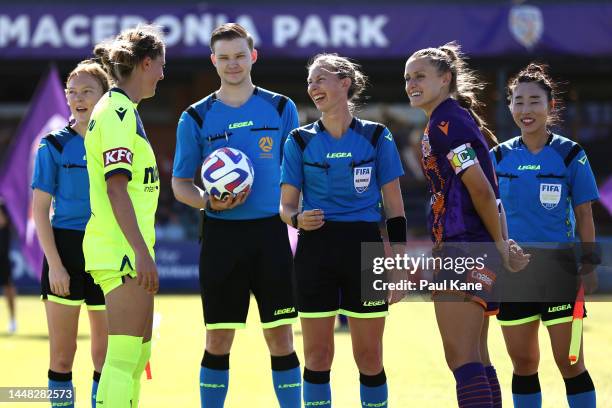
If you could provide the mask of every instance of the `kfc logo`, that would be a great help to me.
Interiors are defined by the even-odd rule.
[[[112,164],[121,163],[132,164],[132,158],[133,154],[129,149],[125,148],[116,148],[103,152],[104,162],[104,166],[114,165]]]

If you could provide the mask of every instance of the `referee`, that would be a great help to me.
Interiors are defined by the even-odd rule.
[[[406,222],[399,181],[403,171],[397,148],[390,132],[385,126],[353,117],[354,101],[364,89],[367,80],[354,62],[334,54],[322,54],[313,58],[308,67],[308,93],[321,115],[321,119],[293,131],[285,144],[281,181],[281,216],[285,222],[300,230],[294,265],[298,286],[298,305],[303,337],[305,358],[304,383],[304,406],[331,407],[330,373],[334,352],[334,332],[335,316],[340,313],[348,317],[355,361],[360,373],[361,406],[382,407],[388,404],[387,386],[382,355],[382,339],[388,307],[385,293],[363,296],[362,277],[372,277],[371,271],[362,273],[362,252],[361,243],[381,243],[378,222],[381,218],[379,204],[382,198],[387,219],[387,228],[391,243],[406,244]],[[299,211],[300,192],[303,194],[302,212]]]
[[[491,156],[499,182],[500,197],[507,212],[508,235],[531,252],[533,261],[525,271],[509,277],[504,287],[503,300],[498,317],[513,366],[512,390],[515,407],[523,408],[542,407],[542,399],[538,375],[539,355],[538,334],[540,322],[547,328],[556,364],[565,382],[569,407],[591,408],[596,406],[595,388],[585,365],[581,346],[573,364],[568,357],[574,315],[583,319],[585,312],[576,311],[576,284],[581,283],[588,294],[598,286],[594,267],[600,260],[594,249],[595,233],[591,203],[599,198],[596,182],[585,152],[580,145],[562,136],[554,134],[548,128],[558,120],[557,86],[547,72],[547,66],[532,63],[518,73],[508,85],[509,107],[516,125],[520,128],[522,134],[492,149]],[[582,243],[583,253],[580,259],[580,270],[576,270],[576,260],[572,247],[577,235]],[[511,298],[519,292],[520,298]]]
[[[210,42],[212,53],[211,57],[221,81],[220,89],[192,105],[182,114],[178,126],[172,185],[176,199],[195,208],[206,208],[200,263],[200,283],[206,329],[206,344],[200,372],[200,392],[202,406],[208,408],[223,407],[227,392],[229,376],[229,356],[236,329],[245,327],[251,291],[257,300],[265,339],[270,352],[273,383],[280,407],[295,408],[301,405],[300,394],[301,384],[298,358],[293,349],[292,325],[297,316],[293,291],[292,260],[287,228],[278,215],[280,168],[283,143],[291,130],[298,127],[297,110],[294,103],[286,97],[254,86],[249,73],[257,58],[251,35],[239,24],[224,24],[213,31]],[[244,152],[252,161],[255,173],[254,183],[250,191],[222,200],[207,195],[192,183],[194,174],[208,154],[221,147],[235,148]]]

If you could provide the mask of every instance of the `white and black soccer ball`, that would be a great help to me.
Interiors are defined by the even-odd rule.
[[[254,179],[254,171],[252,163],[248,156],[240,150],[232,148],[225,147],[216,150],[209,155],[204,161],[201,170],[201,176],[204,187],[207,193],[219,199],[223,199],[228,195],[236,195],[252,186]]]

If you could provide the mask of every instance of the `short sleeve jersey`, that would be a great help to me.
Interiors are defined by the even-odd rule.
[[[297,109],[293,101],[284,96],[256,87],[248,100],[240,107],[229,106],[218,99],[214,93],[192,105],[182,114],[178,123],[176,148],[173,171],[173,177],[192,179],[205,158],[219,148],[228,147],[240,150],[250,158],[254,169],[254,181],[249,195],[243,204],[233,209],[220,212],[207,212],[209,217],[231,220],[255,219],[274,216],[278,214],[280,195],[280,168],[282,157],[282,146],[290,131],[299,126]]]
[[[323,210],[325,219],[331,221],[355,221],[378,222],[381,218],[381,187],[404,174],[400,157],[391,132],[384,125],[354,118],[347,132],[339,138],[334,138],[328,133],[320,120],[295,130],[290,135],[285,144],[281,178],[281,182],[292,185],[303,192],[303,210],[319,209]]]
[[[115,174],[123,174],[129,179],[127,190],[134,209],[140,231],[152,256],[155,237],[154,223],[159,193],[159,175],[153,150],[146,135],[135,105],[121,89],[113,88],[101,98],[94,109],[85,139],[90,186],[91,209],[92,213],[86,228],[83,246],[87,270],[122,270],[129,261],[129,267],[135,267],[134,252],[122,232],[113,212],[107,192],[106,180]]]
[[[575,218],[573,208],[581,204],[598,199],[599,195],[595,179],[585,152],[580,145],[562,136],[551,134],[542,150],[534,154],[525,145],[520,136],[509,140],[491,150],[491,155],[499,182],[500,194],[506,213],[509,237],[519,242],[534,243],[565,243],[573,241],[575,237]]]
[[[472,165],[479,164],[498,198],[499,194],[486,140],[469,112],[460,106],[456,100],[448,98],[433,110],[422,140],[422,154],[421,165],[430,189],[431,196],[428,220],[432,241],[436,243],[444,241],[471,242],[484,242],[492,239],[475,209],[468,191],[461,179],[462,173]]]
[[[67,126],[62,129],[54,132],[44,137],[39,144],[36,158],[31,187],[45,192],[53,196],[53,215],[51,223],[54,228],[77,230],[84,231],[90,216],[89,183],[88,179],[84,141],[71,127]]]

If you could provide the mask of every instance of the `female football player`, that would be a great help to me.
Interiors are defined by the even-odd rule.
[[[141,375],[150,357],[154,296],[159,284],[153,249],[155,238],[154,224],[159,192],[159,175],[154,154],[136,107],[139,102],[155,95],[157,83],[164,78],[165,48],[161,31],[151,26],[139,26],[124,31],[112,40],[97,45],[94,50],[116,85],[98,103],[93,112],[85,141],[89,176],[92,215],[87,225],[83,246],[87,270],[101,287],[105,295],[109,328],[108,347],[97,396],[97,408],[108,408],[138,406]]]
[[[473,257],[482,256],[487,247],[486,243],[494,243],[496,248],[489,252],[485,267],[460,274],[459,269],[437,271],[436,279],[448,282],[457,278],[467,283],[480,283],[474,289],[437,291],[433,295],[436,316],[443,343],[447,364],[455,376],[458,406],[501,407],[501,395],[495,371],[489,360],[487,346],[488,315],[496,312],[495,279],[502,262],[509,267],[509,244],[504,235],[497,203],[497,184],[488,151],[490,146],[497,143],[494,135],[485,127],[485,123],[474,111],[479,105],[475,92],[484,86],[466,66],[458,45],[452,43],[436,48],[428,48],[417,51],[407,60],[405,70],[406,92],[412,105],[424,110],[429,120],[422,142],[422,167],[432,193],[429,223],[435,253],[443,257],[468,254]]]

